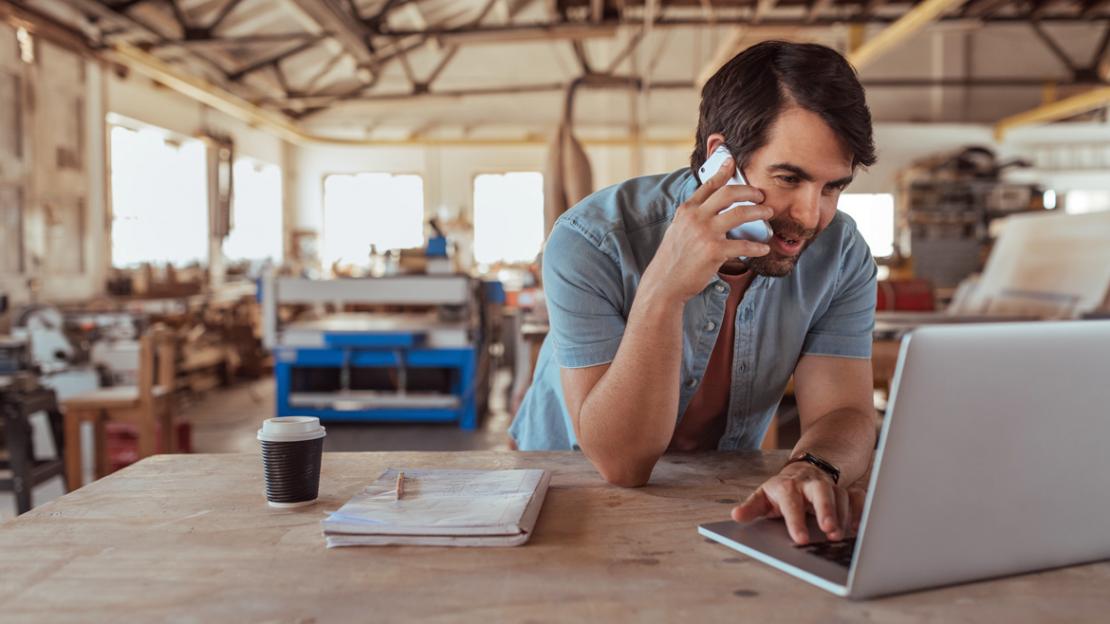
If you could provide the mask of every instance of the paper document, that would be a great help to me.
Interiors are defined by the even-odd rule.
[[[526,542],[531,534],[550,480],[550,473],[539,469],[513,470],[430,470],[389,468],[371,484],[322,522],[328,547],[360,545],[413,544],[459,546],[470,545],[514,545]],[[404,473],[403,496],[397,498],[397,479],[399,471]]]

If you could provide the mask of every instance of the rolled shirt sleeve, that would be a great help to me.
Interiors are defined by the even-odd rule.
[[[866,243],[858,233],[850,237],[843,253],[843,269],[829,306],[809,329],[803,347],[803,354],[823,355],[856,358],[870,358],[875,317],[877,278],[877,266]]]
[[[611,362],[616,354],[626,326],[622,302],[616,299],[623,293],[621,272],[617,263],[571,224],[561,220],[554,227],[545,247],[542,274],[550,321],[550,337],[553,341],[555,359],[561,368],[582,368]]]

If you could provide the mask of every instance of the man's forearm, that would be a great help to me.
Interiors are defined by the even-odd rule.
[[[876,430],[874,413],[852,408],[844,408],[827,413],[812,423],[803,433],[794,449],[794,453],[809,452],[822,458],[835,465],[841,472],[839,484],[843,486],[850,485],[865,474],[870,464],[875,443]]]
[[[607,480],[621,485],[636,486],[646,482],[655,463],[667,447],[673,434],[679,398],[679,384],[682,348],[682,306],[642,283],[631,310],[625,332],[617,353],[609,368],[587,396],[580,409],[578,427],[579,445]]]

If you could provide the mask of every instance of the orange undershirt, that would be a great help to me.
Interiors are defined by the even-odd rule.
[[[735,317],[738,306],[754,276],[750,270],[736,275],[718,273],[719,277],[730,285],[730,289],[719,333],[700,386],[688,406],[672,437],[668,450],[677,451],[715,450],[726,429],[732,376],[733,350],[735,331]]]

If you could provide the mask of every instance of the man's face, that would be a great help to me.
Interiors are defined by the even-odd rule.
[[[831,128],[816,113],[793,106],[781,113],[769,130],[767,143],[751,155],[742,172],[748,183],[762,190],[765,197],[764,204],[775,212],[769,222],[775,234],[770,243],[771,251],[767,256],[749,259],[747,266],[757,274],[774,277],[784,277],[792,271],[800,255],[835,216],[838,197],[853,177],[852,156]]]

